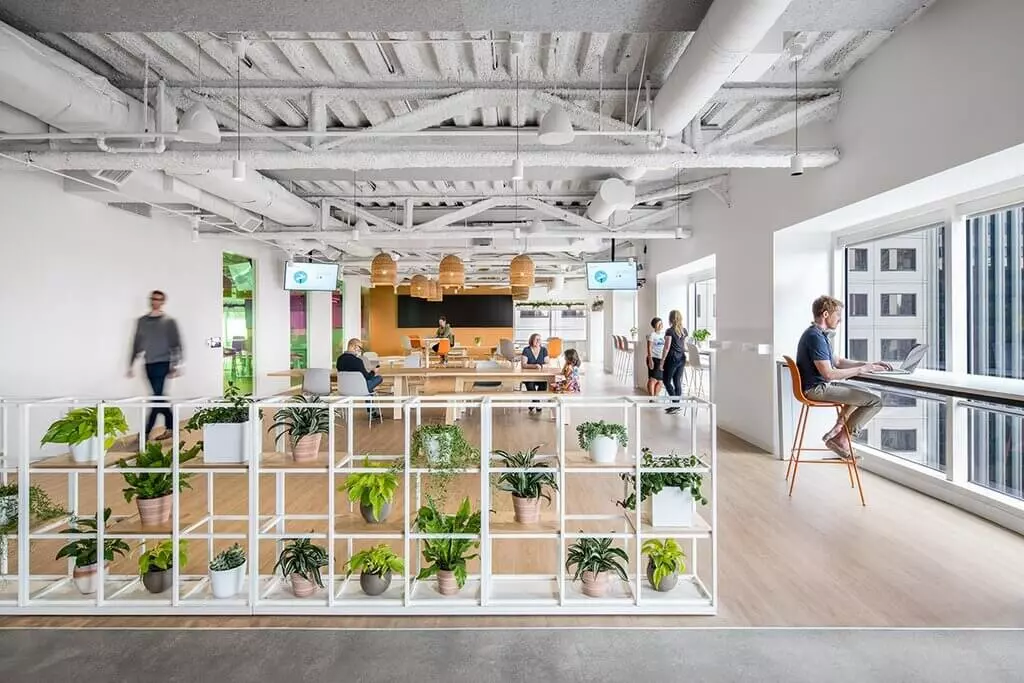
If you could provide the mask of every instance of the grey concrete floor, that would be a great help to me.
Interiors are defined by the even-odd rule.
[[[1024,667],[1024,631],[757,630],[370,630],[8,630],[0,631],[0,681],[16,683],[87,681],[107,683],[150,681],[168,683],[316,681],[348,683],[409,681],[454,683],[580,681],[732,681],[833,683],[888,681],[934,683],[947,681],[979,683],[1020,681]]]

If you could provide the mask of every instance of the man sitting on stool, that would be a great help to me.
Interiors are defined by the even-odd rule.
[[[353,338],[348,341],[347,350],[338,357],[336,365],[337,372],[360,372],[366,380],[368,392],[372,394],[383,381],[383,377],[377,374],[377,369],[367,370],[363,359],[359,354],[363,351],[361,339]]]
[[[826,447],[844,459],[852,457],[852,445],[842,429],[844,421],[851,436],[856,436],[863,428],[881,409],[882,403],[880,396],[868,390],[837,382],[864,374],[892,369],[887,363],[867,363],[834,357],[827,333],[836,330],[840,322],[843,305],[839,300],[828,296],[820,296],[812,304],[813,323],[803,332],[798,345],[796,363],[800,373],[803,392],[810,400],[842,404],[843,408],[837,422],[823,438]]]

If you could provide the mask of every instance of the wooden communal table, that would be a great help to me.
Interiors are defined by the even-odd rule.
[[[409,395],[408,386],[409,379],[446,379],[454,381],[454,393],[474,393],[469,390],[475,382],[546,382],[550,385],[561,372],[556,368],[532,369],[522,369],[517,366],[510,369],[485,369],[479,370],[463,368],[421,368],[387,367],[381,366],[377,372],[383,377],[390,378],[394,381],[393,396],[402,397]],[[305,370],[300,369],[269,372],[268,377],[303,377]],[[396,405],[393,414],[395,420],[402,420],[402,409]],[[454,421],[455,415],[446,415],[446,422]],[[331,373],[332,380],[336,380],[337,372],[333,369]]]

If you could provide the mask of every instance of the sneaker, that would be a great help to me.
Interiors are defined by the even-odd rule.
[[[825,441],[825,446],[843,460],[852,460],[851,455],[852,449],[849,448],[848,442],[838,437],[833,438]]]

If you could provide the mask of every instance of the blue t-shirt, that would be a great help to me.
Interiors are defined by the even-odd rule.
[[[824,331],[812,324],[802,335],[798,344],[796,363],[801,376],[802,388],[805,392],[814,387],[829,383],[821,374],[813,361],[819,360],[825,360],[834,366],[832,351],[829,341]]]
[[[541,346],[536,356],[534,356],[532,347],[526,345],[522,352],[522,356],[525,357],[528,364],[539,365],[544,365],[548,357],[548,352],[545,346]]]

